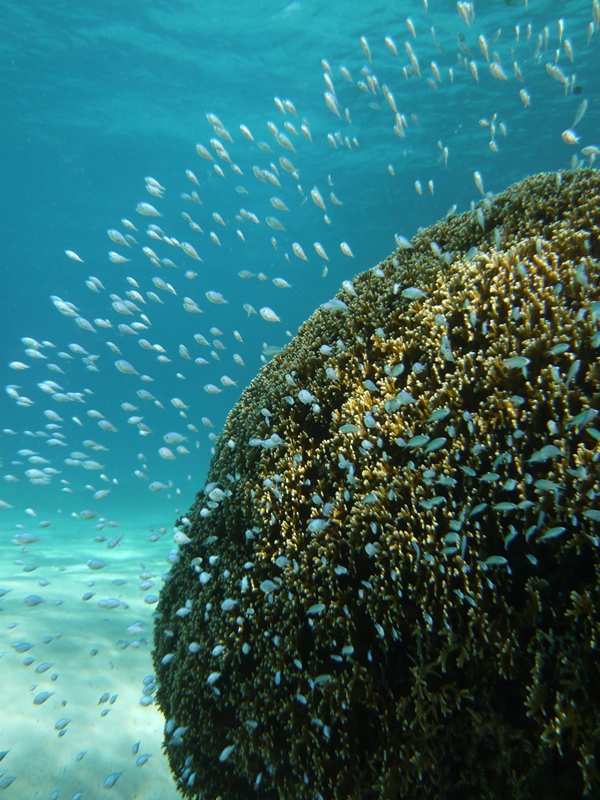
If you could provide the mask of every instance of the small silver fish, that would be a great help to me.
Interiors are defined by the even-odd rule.
[[[419,299],[426,297],[426,292],[416,287],[408,287],[401,292],[402,296],[410,300]]]
[[[524,368],[530,363],[530,359],[526,357],[522,356],[515,356],[504,359],[503,362],[509,369],[519,369]]]
[[[40,705],[47,701],[54,693],[49,691],[45,691],[37,694],[34,698],[33,703],[36,705]]]
[[[103,784],[104,789],[109,789],[113,787],[116,783],[122,774],[122,772],[115,772],[108,775]]]

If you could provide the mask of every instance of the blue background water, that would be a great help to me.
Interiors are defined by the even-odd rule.
[[[101,356],[96,376],[70,363],[66,390],[92,389],[94,405],[119,428],[118,435],[102,432],[86,419],[83,433],[109,447],[107,475],[137,489],[131,453],[145,452],[151,477],[166,481],[169,471],[179,484],[192,471],[197,488],[211,447],[202,430],[201,450],[184,464],[162,464],[156,452],[161,434],[182,426],[171,408],[160,416],[146,405],[143,412],[155,434],[142,442],[115,401],[131,400],[140,383],[115,371],[104,339],[114,340],[127,359],[154,378],[153,391],[165,404],[176,394],[192,407],[191,422],[208,415],[217,428],[238,394],[230,387],[215,399],[200,388],[230,372],[241,388],[258,369],[261,343],[281,344],[318,303],[334,295],[342,279],[379,261],[393,248],[395,231],[407,236],[442,216],[453,203],[462,211],[477,194],[471,174],[480,170],[487,190],[495,192],[530,172],[567,167],[574,149],[560,140],[583,96],[591,103],[578,129],[582,145],[592,143],[598,120],[598,90],[592,75],[598,40],[585,47],[591,3],[476,3],[476,22],[470,29],[460,20],[454,3],[430,1],[428,17],[417,1],[384,3],[264,2],[190,3],[3,3],[5,24],[2,42],[3,150],[0,179],[3,213],[0,338],[3,363],[21,358],[20,336],[53,341],[60,350],[72,341]],[[140,244],[156,245],[143,234],[145,223],[158,221],[168,235],[195,243],[205,262],[201,265],[163,245],[160,257],[173,257],[181,269],[160,271],[179,291],[160,308],[150,303],[153,326],[147,337],[166,348],[173,365],[158,365],[128,337],[114,332],[87,333],[56,313],[48,298],[54,294],[77,304],[83,317],[110,316],[109,292],[124,295],[130,274],[147,290],[156,271],[137,247],[131,265],[110,264],[106,251],[119,249],[105,235],[123,216],[133,219]],[[44,407],[75,414],[85,409],[60,408],[34,386],[50,376],[41,362],[25,373],[4,372],[6,383],[20,384],[37,405],[24,409],[2,399],[3,425],[16,431],[41,429]],[[327,206],[333,224],[323,225],[321,212],[309,199],[303,207],[291,177],[282,170],[282,189],[259,183],[251,172],[253,164],[265,167],[281,155],[291,156],[306,196],[315,183],[326,197],[328,174],[344,206]],[[392,132],[393,116],[383,96],[367,96],[341,77],[338,66],[345,65],[356,81],[367,62],[358,40],[362,34],[371,42],[374,74],[394,92],[399,110],[409,121],[405,140]],[[217,113],[235,140],[224,144],[245,174],[221,177],[193,149],[214,135],[204,113]],[[284,120],[272,97],[291,98],[311,127],[313,142],[291,135],[298,149],[294,155],[277,145],[265,125],[271,119],[282,129]],[[190,339],[195,331],[206,333],[213,323],[222,330],[227,349],[221,362],[199,369],[172,352],[182,342],[196,355],[206,356]],[[544,70],[557,49],[559,14],[576,55],[572,66],[563,52],[558,63],[568,76],[575,69],[578,95],[568,94]],[[155,176],[167,189],[159,220],[139,217],[133,209],[145,196],[143,177]],[[330,63],[341,108],[349,107],[353,125],[334,117],[324,104],[323,57]],[[500,82],[491,77],[476,39],[481,32],[490,40],[501,30],[494,47],[509,79]],[[462,34],[480,71],[478,84],[457,62],[457,33]],[[477,122],[494,114],[507,125],[508,136],[496,135],[500,153],[488,149],[489,132]],[[277,327],[241,311],[243,302],[274,307],[283,320]],[[408,62],[402,43],[409,40],[421,63],[422,79],[405,81],[400,68]],[[274,252],[264,216],[281,216],[288,230]],[[184,176],[192,168],[199,179],[203,207],[181,202],[180,193],[196,188]],[[336,130],[359,140],[360,148],[333,150],[325,135]],[[525,109],[510,63],[514,51],[533,102]],[[244,370],[231,363],[234,327],[244,335]],[[274,154],[262,152],[239,132],[241,122],[274,147]],[[328,278],[320,280],[321,263],[310,244],[319,239],[330,256]],[[181,296],[190,294],[207,313],[193,316],[181,311]],[[436,91],[426,84],[432,58],[441,69],[443,85]],[[210,306],[202,296],[207,289],[223,290],[229,306]],[[234,221],[239,207],[247,207],[263,220],[260,226]],[[239,268],[268,274],[268,284],[237,279]],[[92,296],[83,283],[90,274],[100,278],[108,292]],[[189,211],[206,233],[192,234],[179,213]],[[291,254],[290,242],[302,243],[311,263],[301,262]],[[276,212],[267,201],[274,194],[288,202],[290,213]],[[295,288],[281,291],[269,283],[277,275],[286,278]],[[543,26],[548,28],[548,46],[533,57]],[[5,464],[18,438],[1,439]],[[384,35],[394,36],[399,52],[397,59],[383,43]],[[447,169],[440,162],[439,139],[450,149]],[[348,240],[356,257],[351,263],[337,246]],[[66,259],[64,249],[79,252],[85,265]],[[198,267],[199,278],[188,283],[181,272]],[[403,20],[413,18],[418,39],[412,39]],[[209,218],[215,210],[227,221],[225,230]],[[220,249],[206,238],[210,229],[221,235]],[[68,424],[69,445],[83,432]],[[413,189],[416,178],[424,185],[421,198]],[[244,244],[233,233],[240,226],[247,236]],[[187,374],[185,383],[172,377],[179,369]],[[248,188],[249,196],[234,192],[239,183]],[[452,87],[447,80],[448,66],[456,73]],[[114,324],[132,321],[111,313]],[[426,188],[430,178],[436,183],[433,197]],[[514,25],[521,25],[520,42],[515,42]],[[434,25],[439,51],[428,31]],[[526,41],[526,23],[532,26],[531,41]]]
[[[0,398],[0,470],[21,480],[0,482],[0,499],[15,507],[0,512],[0,535],[8,542],[16,526],[32,524],[24,509],[54,520],[90,508],[106,518],[143,520],[155,526],[172,524],[176,507],[185,510],[204,481],[212,444],[207,434],[217,432],[240,392],[260,367],[262,344],[282,346],[317,305],[334,296],[342,281],[382,260],[395,246],[394,233],[409,237],[456,206],[460,212],[479,199],[472,172],[481,171],[486,191],[495,192],[533,172],[568,168],[583,146],[599,144],[600,86],[597,76],[599,33],[587,44],[593,4],[587,0],[478,1],[474,23],[467,28],[452,1],[430,0],[426,16],[422,0],[375,2],[313,0],[215,3],[183,1],[26,2],[4,0],[1,5],[0,231],[0,369],[3,385],[14,385],[35,404],[21,408],[5,392]],[[139,292],[157,291],[165,303],[143,305],[153,325],[140,336],[163,346],[172,362],[162,365],[131,336],[111,330],[84,331],[54,309],[51,294],[76,304],[85,319],[110,318],[114,325],[138,319],[113,312],[109,293],[125,297],[128,275],[139,283]],[[377,82],[388,85],[408,123],[404,140],[393,133],[394,117],[383,95],[360,92],[355,83],[369,65],[358,39],[368,37]],[[194,150],[216,135],[205,114],[216,113],[235,141],[222,143],[243,173],[242,177],[217,157],[225,178]],[[32,465],[17,451],[33,449],[60,471],[47,485],[32,485],[23,474]],[[279,166],[281,188],[257,181],[251,167],[269,168],[283,155],[297,168],[305,202],[292,177]],[[293,154],[277,144],[266,124],[292,122],[299,132],[302,117],[309,122],[313,142],[285,131],[297,150]],[[352,124],[334,116],[325,104],[322,58],[329,62],[340,107],[350,109]],[[168,236],[193,243],[204,263],[144,234],[148,223],[158,224]],[[23,354],[22,336],[57,345],[40,351],[65,371],[58,375]],[[56,402],[36,385],[50,378],[72,393],[90,389],[86,404]],[[164,461],[157,452],[169,430],[185,433],[190,454]],[[136,224],[139,246],[128,249],[110,242],[106,229],[121,229],[123,216]],[[47,408],[61,414],[65,447],[50,448],[44,435]],[[489,41],[500,36],[489,49],[499,55],[508,80],[492,78],[478,43],[480,33]],[[148,384],[116,370],[107,339],[119,346],[125,359],[155,380]],[[68,362],[55,356],[76,342],[98,358],[98,372],[88,371],[78,355]],[[73,450],[99,460],[105,476],[63,463]],[[192,338],[198,332],[212,342],[211,325],[223,331],[219,362]],[[143,438],[119,404],[135,402],[153,433]],[[578,147],[561,140],[584,97],[589,109],[577,127]],[[458,60],[460,33],[478,66],[478,83]],[[243,303],[273,308],[283,321],[275,324],[245,313]],[[419,58],[422,78],[404,78],[407,40]],[[574,80],[570,93],[548,75],[546,65],[555,63],[558,48],[558,66]],[[489,129],[478,122],[496,115],[508,134],[496,133],[497,154],[489,148]],[[176,262],[178,269],[153,266],[140,249],[143,245]],[[213,397],[202,389],[225,374],[239,382]],[[164,199],[153,199],[144,189],[144,176],[154,176],[166,189]],[[360,147],[331,147],[327,133],[357,138]],[[316,184],[325,198],[330,226],[308,194]],[[134,211],[140,201],[153,203],[164,216],[144,218]],[[241,123],[274,149],[265,153],[240,133]],[[558,18],[575,52],[573,65],[559,44]],[[299,117],[279,112],[272,98],[292,99]],[[156,290],[150,280],[157,275],[174,284],[177,296]],[[101,430],[87,410],[99,410],[119,431]],[[181,308],[183,296],[190,295],[206,313],[190,315]],[[211,363],[201,367],[179,356],[179,344]],[[318,240],[329,254],[327,277],[311,243]],[[222,291],[229,304],[212,306],[204,297],[207,290]],[[427,83],[434,59],[443,79],[436,90]],[[165,408],[135,397],[140,387],[150,390]],[[286,232],[273,231],[263,220],[271,214],[285,223]],[[241,207],[257,214],[261,225],[235,218]],[[150,481],[172,482],[172,489],[155,494],[147,488]],[[84,284],[93,274],[107,289],[95,295]],[[239,279],[238,271],[265,272],[268,281]],[[187,211],[205,230],[195,234],[180,215]],[[301,242],[309,260],[305,263],[292,253],[291,242]],[[276,211],[268,201],[273,195],[284,199],[290,212]],[[169,401],[175,396],[190,406],[184,419]],[[109,262],[110,249],[133,259],[126,265]],[[95,454],[81,443],[91,438],[109,449]],[[182,201],[181,193],[197,190],[204,204]],[[395,38],[398,58],[383,44],[385,35]],[[13,359],[31,364],[24,372],[7,367]],[[442,162],[438,140],[450,150],[447,168]],[[526,109],[518,93],[525,85],[532,98]],[[278,289],[270,281],[284,277],[294,288]],[[339,251],[343,240],[351,244],[353,261]],[[107,498],[95,502],[92,492],[110,487]],[[84,265],[65,257],[67,248],[82,256]],[[512,59],[518,60],[524,84],[513,75]],[[547,27],[548,38],[536,54],[537,39]],[[418,38],[409,34],[405,17],[412,18]],[[336,206],[327,198],[331,188],[344,205]],[[199,188],[186,179],[185,169],[195,172]],[[341,76],[340,65],[351,71],[352,85]],[[235,351],[244,357],[244,368],[232,362]],[[219,234],[220,248],[208,239],[210,230]],[[224,217],[224,228],[211,217],[214,211]],[[193,281],[183,277],[186,269],[199,273]],[[91,536],[95,520],[80,526]],[[241,332],[244,344],[234,341],[233,330]],[[202,417],[209,417],[215,428],[204,427]]]

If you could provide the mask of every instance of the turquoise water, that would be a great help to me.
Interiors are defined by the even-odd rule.
[[[316,306],[334,296],[342,281],[380,261],[396,246],[395,235],[408,238],[452,209],[463,212],[481,197],[473,173],[481,174],[484,192],[496,193],[528,174],[588,163],[600,143],[597,8],[590,2],[475,2],[473,20],[453,2],[291,2],[163,2],[41,3],[3,2],[0,190],[2,194],[0,368],[7,391],[0,399],[0,502],[0,589],[11,589],[0,600],[0,660],[4,725],[0,729],[0,782],[15,775],[6,797],[97,796],[107,775],[122,771],[112,795],[149,798],[175,795],[160,748],[162,721],[152,706],[139,706],[143,678],[150,673],[152,596],[158,593],[172,543],[172,523],[203,485],[212,445],[228,411],[274,347],[282,347]],[[130,748],[139,739],[153,758],[137,768]],[[51,296],[74,305],[81,324],[57,310]],[[278,323],[245,311],[243,305],[275,311]],[[132,235],[138,243],[116,244],[106,230]],[[161,217],[137,214],[138,203],[152,203]],[[146,176],[165,187],[157,198],[146,191]],[[323,99],[332,86],[340,116],[335,115]],[[53,725],[66,716],[72,720],[60,738]],[[183,253],[180,242],[191,243],[203,261]],[[97,704],[104,691],[120,695],[113,704]],[[138,374],[124,374],[114,367],[125,359]],[[227,304],[210,303],[208,291],[221,292]],[[13,537],[33,533],[40,541],[13,543]],[[184,310],[184,297],[190,297],[203,313]],[[121,601],[113,610],[97,603],[111,596]],[[89,558],[107,562],[101,571],[86,567]],[[45,602],[31,607],[22,601],[34,593]],[[170,432],[185,437],[178,445],[163,441]],[[43,704],[32,702],[40,691],[54,692]],[[227,131],[216,130],[206,114],[215,115]],[[277,217],[285,231],[268,226],[267,217]],[[33,672],[45,660],[54,664],[46,673]],[[199,156],[196,144],[206,147],[213,160]],[[123,315],[112,304],[135,303]],[[106,548],[111,537],[123,535],[117,547]],[[131,260],[114,264],[109,251]],[[155,278],[170,284],[173,291],[157,288]],[[310,195],[317,186],[325,210]],[[389,92],[402,119],[399,131]],[[201,203],[181,197],[197,191]],[[34,645],[18,653],[16,641]]]

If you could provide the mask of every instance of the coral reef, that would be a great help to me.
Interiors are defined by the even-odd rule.
[[[190,510],[180,557],[162,591],[157,616],[154,659],[160,686],[157,698],[168,722],[165,744],[178,785],[185,795],[210,800],[260,797],[284,800],[546,798],[600,797],[597,761],[600,754],[600,419],[600,175],[594,170],[534,176],[481,203],[474,211],[443,220],[342,289],[337,298],[317,310],[286,349],[262,369],[229,415],[212,462],[209,481]]]

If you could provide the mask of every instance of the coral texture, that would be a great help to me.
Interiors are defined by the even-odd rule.
[[[591,169],[532,177],[483,202],[474,211],[443,220],[342,289],[337,298],[317,310],[286,349],[261,370],[228,417],[213,458],[208,481],[190,511],[186,543],[161,594],[154,637],[159,704],[168,721],[165,745],[180,789],[188,796],[218,800],[260,797],[284,800],[547,798],[599,797],[600,663],[600,176]]]

